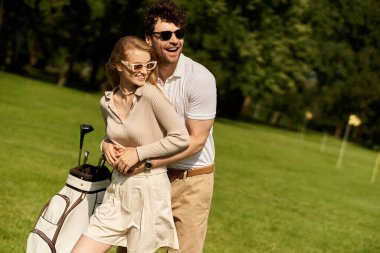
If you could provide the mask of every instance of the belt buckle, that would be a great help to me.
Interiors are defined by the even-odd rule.
[[[182,181],[183,180],[185,180],[187,178],[188,170],[187,170],[183,171]]]
[[[173,173],[172,176],[179,179],[179,178],[184,179],[186,179],[187,175],[187,170],[170,169],[169,169],[168,168],[169,174],[169,176],[172,172]]]

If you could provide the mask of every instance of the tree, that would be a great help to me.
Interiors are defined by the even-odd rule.
[[[241,112],[251,117],[259,114],[259,108],[265,108],[268,113],[266,120],[274,124],[286,124],[294,127],[302,121],[306,110],[311,110],[314,115],[313,126],[318,130],[333,129],[338,134],[345,125],[346,120],[351,113],[359,115],[364,123],[355,134],[358,138],[365,138],[369,144],[380,138],[379,134],[380,60],[379,54],[380,34],[380,4],[375,0],[340,0],[336,1],[322,0],[318,1],[300,0],[209,0],[199,1],[173,0],[186,11],[189,21],[186,36],[184,52],[211,70],[217,79],[218,99],[218,116],[239,117]],[[147,4],[156,0],[131,1],[119,0],[59,0],[55,1],[39,0],[18,0],[8,1],[0,0],[0,68],[32,74],[36,72],[52,73],[60,84],[76,85],[83,88],[98,89],[104,79],[104,65],[117,38],[129,34],[143,36],[141,25],[141,16]]]
[[[368,124],[374,124],[368,121],[369,115],[374,114],[380,117],[379,113],[371,111],[371,105],[376,104],[380,96],[379,79],[379,46],[380,38],[378,28],[380,24],[380,19],[378,15],[380,9],[380,5],[375,1],[356,1],[342,0],[337,2],[323,1],[313,2],[313,9],[316,9],[312,18],[313,26],[315,30],[315,37],[319,44],[321,55],[320,60],[316,66],[316,70],[319,82],[319,99],[320,103],[319,108],[321,117],[336,127],[336,134],[340,135],[348,117],[351,113],[359,114],[362,119],[364,126]]]

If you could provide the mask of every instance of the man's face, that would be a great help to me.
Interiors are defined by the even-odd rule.
[[[152,46],[158,60],[160,64],[176,64],[182,51],[184,41],[183,37],[179,40],[174,32],[175,32],[181,29],[181,28],[172,23],[165,22],[160,19],[159,18],[153,30],[154,34],[146,37],[146,41]],[[165,36],[160,35],[159,32],[169,31],[172,32],[170,39],[166,40]]]

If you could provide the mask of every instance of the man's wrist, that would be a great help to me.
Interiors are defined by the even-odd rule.
[[[148,158],[148,159],[145,160],[144,166],[145,170],[149,172],[153,168],[153,164],[152,160]]]

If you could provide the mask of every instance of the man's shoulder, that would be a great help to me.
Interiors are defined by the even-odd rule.
[[[208,78],[215,79],[213,74],[212,74],[210,70],[200,63],[187,56],[183,55],[185,67],[188,72],[191,76],[191,77],[195,78],[195,79],[200,77],[204,78]]]

